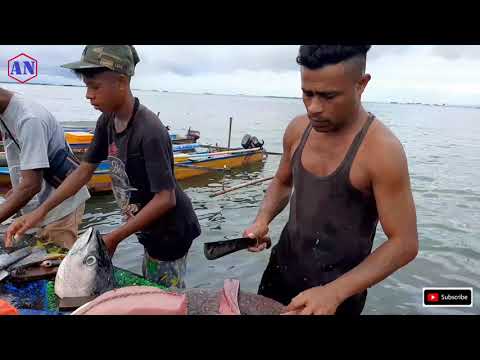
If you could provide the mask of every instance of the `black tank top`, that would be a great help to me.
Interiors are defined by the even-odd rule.
[[[285,282],[298,292],[313,287],[327,284],[361,263],[371,252],[378,221],[376,203],[373,195],[366,195],[351,185],[349,173],[358,150],[371,124],[375,120],[372,114],[354,139],[344,159],[335,171],[327,176],[323,177],[312,174],[303,167],[301,160],[303,150],[312,128],[309,124],[303,135],[301,141],[292,158],[294,191],[290,200],[290,215],[281,237],[272,254],[275,259],[275,265],[285,278]]]

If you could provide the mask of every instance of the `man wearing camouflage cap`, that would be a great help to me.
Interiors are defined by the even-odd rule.
[[[126,45],[88,45],[84,50],[80,61],[62,65],[62,67],[74,70],[76,73],[81,75],[83,71],[87,71],[93,69],[107,69],[130,77],[134,75],[135,66],[140,60],[134,47]]]
[[[130,87],[130,80],[140,59],[134,47],[130,45],[88,45],[84,50],[80,61],[64,65],[82,79],[87,87],[86,97],[94,108],[102,112],[97,122],[94,138],[79,168],[69,176],[59,188],[35,211],[19,219],[11,225],[7,233],[7,239],[15,234],[20,235],[40,222],[48,211],[77,192],[83,185],[88,183],[99,163],[108,159],[111,163],[112,186],[115,197],[127,219],[126,223],[103,237],[111,256],[122,240],[135,233],[145,249],[143,272],[146,278],[168,287],[185,287],[186,257],[192,241],[200,235],[200,226],[190,200],[177,183],[174,174],[174,164],[171,140],[167,130],[157,116],[132,95]]]

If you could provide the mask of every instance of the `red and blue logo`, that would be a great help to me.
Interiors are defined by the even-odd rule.
[[[38,61],[32,57],[24,53],[22,53],[8,60],[8,76],[13,79],[20,83],[25,83],[29,81],[38,76]]]

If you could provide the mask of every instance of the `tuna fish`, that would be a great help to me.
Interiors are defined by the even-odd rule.
[[[95,228],[91,227],[80,236],[69,251],[61,263],[56,274],[55,285],[55,293],[61,299],[81,298],[86,299],[91,299],[97,297],[103,293],[113,289],[115,285],[114,280],[113,265],[102,238],[99,232]]]

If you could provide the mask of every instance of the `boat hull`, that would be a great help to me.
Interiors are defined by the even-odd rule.
[[[198,160],[188,161],[175,161],[180,166],[175,166],[175,176],[177,180],[182,180],[211,173],[211,169],[231,169],[238,168],[262,161],[266,158],[264,149],[258,151],[243,153],[238,153],[230,155],[226,155],[218,158],[204,159],[197,157]],[[101,163],[95,172],[92,178],[87,185],[88,189],[93,193],[102,193],[111,191],[110,164],[106,161]],[[8,167],[0,167],[0,193],[5,193],[11,189],[11,185]],[[197,159],[194,155],[191,159]]]

